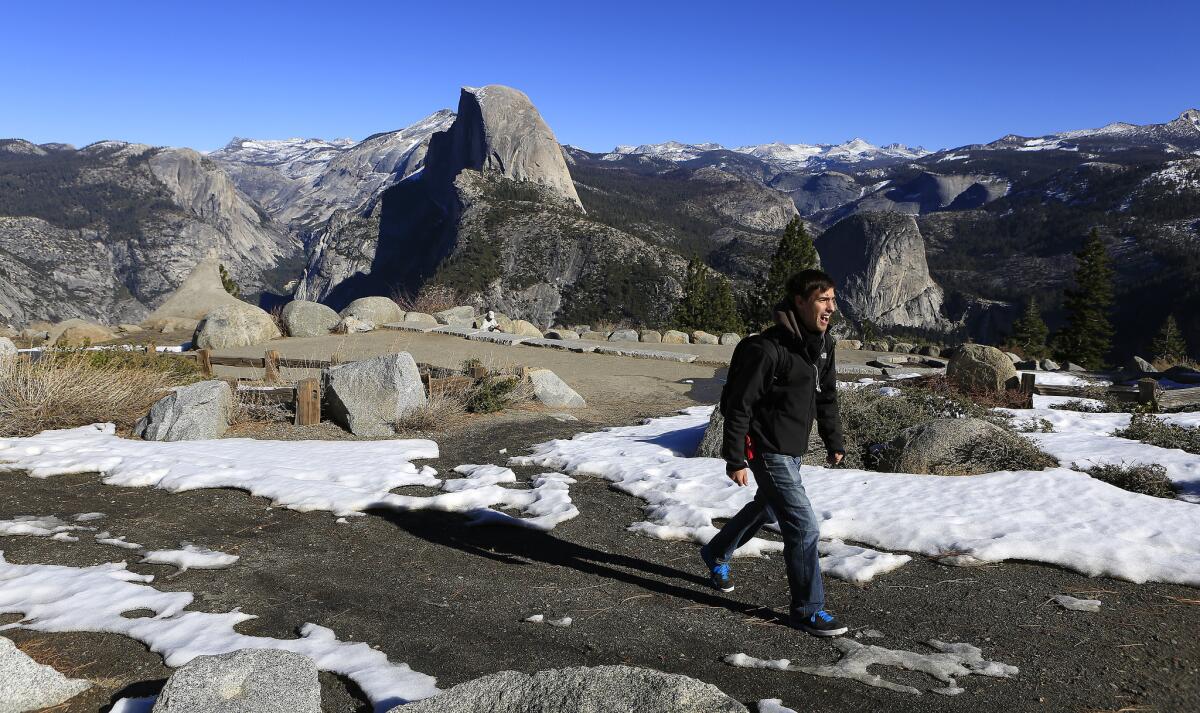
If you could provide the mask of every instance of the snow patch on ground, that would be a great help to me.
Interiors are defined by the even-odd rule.
[[[783,705],[781,699],[776,698],[759,700],[757,704],[758,713],[796,713],[798,712]]]
[[[540,624],[545,624],[556,627],[563,628],[571,626],[573,620],[571,617],[565,616],[559,619],[549,619],[543,614],[535,614],[523,619],[524,622]]]
[[[1059,594],[1052,597],[1053,600],[1063,607],[1070,610],[1092,612],[1098,612],[1102,604],[1101,600],[1087,599],[1089,600],[1075,598],[1069,595]]]
[[[55,516],[46,516],[25,515],[6,520],[0,520],[0,536],[23,536],[48,537],[63,540],[66,538],[59,536],[74,531],[81,531],[94,529],[89,527],[68,524]],[[76,538],[65,541],[78,541]]]
[[[158,550],[145,552],[140,562],[144,564],[174,565],[180,573],[189,569],[222,569],[230,567],[239,560],[239,556],[192,545],[188,543],[181,543],[182,549],[172,550]]]
[[[500,487],[517,481],[511,470],[496,465],[466,465],[455,469],[466,478],[439,480],[433,468],[413,465],[412,460],[439,457],[438,445],[429,439],[344,442],[316,441],[268,441],[248,439],[221,439],[216,449],[211,441],[151,442],[117,438],[113,424],[96,424],[79,428],[47,431],[28,438],[0,438],[0,472],[27,471],[31,477],[45,478],[57,475],[98,472],[106,484],[130,487],[157,487],[174,493],[205,488],[237,488],[271,500],[273,505],[300,511],[329,511],[338,516],[360,515],[368,509],[427,510],[467,513],[475,523],[508,524],[547,530],[579,514],[567,492],[572,479],[556,472],[539,475],[529,488]],[[418,485],[439,487],[446,492],[432,496],[412,496],[390,493],[395,488]],[[495,507],[518,509],[529,517],[515,517],[499,511]]]
[[[740,653],[727,656],[723,660],[733,666],[794,671],[822,677],[854,679],[866,685],[916,695],[922,693],[918,689],[889,681],[867,670],[872,665],[887,666],[921,672],[947,685],[929,689],[947,696],[964,692],[957,684],[957,678],[972,675],[1006,678],[1018,675],[1018,667],[984,660],[980,649],[965,643],[945,643],[934,639],[926,643],[938,653],[926,654],[861,644],[851,639],[836,639],[832,645],[843,654],[833,665],[807,666],[792,665],[788,659],[763,660]]]
[[[1063,467],[1039,471],[999,472],[967,477],[901,474],[805,466],[800,470],[824,537],[857,542],[866,546],[920,553],[960,565],[1023,559],[1063,566],[1090,576],[1107,575],[1135,582],[1156,581],[1200,586],[1200,519],[1193,503],[1133,494]],[[690,457],[708,423],[711,407],[694,407],[674,416],[650,420],[641,425],[615,428],[533,446],[531,455],[510,459],[510,464],[552,467],[570,474],[598,476],[612,481],[614,488],[645,500],[647,521],[633,525],[634,530],[655,536],[707,541],[716,531],[713,519],[730,517],[755,495],[754,486],[740,488],[726,478],[721,460]],[[749,553],[768,551],[779,544],[752,539]]]
[[[142,544],[126,541],[125,536],[115,537],[111,535],[108,531],[103,531],[95,534],[95,539],[98,543],[125,549],[135,550],[139,550],[143,549]]]
[[[145,585],[155,578],[127,571],[125,562],[78,568],[45,564],[20,565],[7,563],[0,551],[0,613],[22,613],[23,620],[0,627],[0,631],[19,628],[45,632],[95,632],[121,634],[146,644],[151,651],[161,654],[167,667],[180,667],[199,655],[214,655],[250,648],[282,649],[310,657],[320,669],[344,675],[354,681],[373,702],[377,710],[386,710],[405,702],[426,698],[437,693],[436,678],[414,671],[406,664],[389,663],[386,655],[364,643],[339,641],[332,630],[309,622],[299,629],[299,638],[287,640],[245,635],[234,631],[235,626],[256,617],[236,610],[225,614],[187,611],[194,598],[190,592],[164,592]],[[154,616],[126,618],[120,614],[140,609],[154,611]]]

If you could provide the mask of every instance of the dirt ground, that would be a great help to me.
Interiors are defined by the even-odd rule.
[[[364,641],[436,679],[442,688],[496,671],[623,663],[682,673],[714,684],[751,707],[761,698],[777,698],[798,711],[1197,711],[1200,706],[1200,592],[1184,587],[1090,578],[1048,566],[1017,562],[970,568],[946,567],[922,557],[862,587],[827,578],[828,605],[857,632],[876,628],[884,637],[861,642],[926,653],[925,640],[970,643],[981,648],[986,659],[1020,667],[1015,679],[961,678],[964,694],[954,697],[896,693],[847,680],[727,666],[720,659],[735,652],[811,665],[835,661],[832,645],[779,625],[776,615],[787,607],[787,583],[780,558],[735,561],[738,590],[725,595],[708,588],[693,544],[646,539],[625,529],[643,518],[641,501],[610,489],[603,480],[582,478],[569,492],[582,514],[547,533],[500,527],[466,527],[456,514],[375,512],[339,525],[331,514],[272,509],[267,501],[232,489],[179,493],[102,485],[95,474],[39,479],[0,473],[0,518],[103,511],[103,528],[152,548],[173,548],[185,540],[242,556],[228,571],[191,570],[171,578],[171,567],[131,564],[132,571],[156,575],[155,588],[196,593],[195,611],[227,611],[235,607],[260,617],[237,627],[243,633],[288,638],[306,621],[328,626],[343,640]],[[716,400],[716,367],[523,349],[537,354],[535,364],[555,368],[593,404],[564,423],[535,408],[479,419],[458,431],[437,436],[442,457],[428,463],[443,473],[462,463],[502,463],[536,443]],[[55,711],[70,713],[105,711],[117,697],[153,694],[171,671],[141,644],[115,635],[9,631],[4,633],[36,659],[97,685]],[[28,537],[4,537],[0,544],[9,562],[89,565],[118,560],[123,553],[83,538],[75,544]],[[323,673],[324,711],[370,711],[354,685]],[[460,355],[437,350],[446,344],[481,345],[451,338],[407,342],[416,359],[454,366]],[[275,426],[250,435],[277,438],[338,437],[335,426]],[[1059,592],[1104,600],[1099,613],[1065,611],[1047,600]],[[872,672],[926,691],[937,683],[921,674],[881,667]],[[569,629],[535,625],[520,620],[534,613],[575,618]],[[523,482],[543,471],[516,467]]]

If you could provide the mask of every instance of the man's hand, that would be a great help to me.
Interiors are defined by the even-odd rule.
[[[736,471],[728,471],[727,476],[739,486],[746,486],[748,482],[748,478],[750,477],[750,470],[747,468],[742,468]]]
[[[835,466],[839,465],[842,461],[844,457],[844,453],[840,452],[834,452],[828,454],[827,460],[830,466]]]

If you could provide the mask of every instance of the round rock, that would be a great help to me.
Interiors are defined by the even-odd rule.
[[[282,310],[282,320],[289,336],[296,337],[314,337],[328,335],[336,328],[341,318],[332,308],[320,303],[301,300],[297,300],[287,304]]]

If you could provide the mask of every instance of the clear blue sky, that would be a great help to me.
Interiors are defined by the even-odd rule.
[[[1200,4],[1192,0],[1169,2],[926,2],[652,2],[368,2],[83,2],[6,1],[0,59],[6,77],[0,92],[0,136],[83,144],[107,138],[213,150],[235,135],[259,138],[364,136],[404,126],[441,107],[455,108],[460,85],[507,84],[527,92],[561,141],[592,150],[672,139],[738,145],[773,141],[827,143],[861,136],[873,142],[947,147],[994,139],[1008,132],[1033,135],[1118,121],[1161,123],[1200,103]]]

